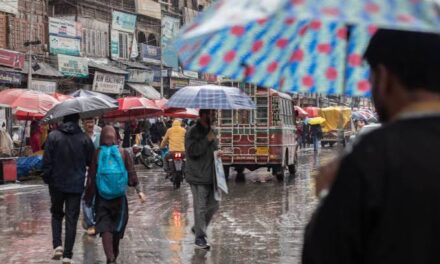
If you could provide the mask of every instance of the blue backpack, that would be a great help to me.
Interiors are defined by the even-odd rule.
[[[109,200],[124,196],[128,185],[128,173],[126,168],[121,154],[117,145],[111,146],[101,146],[99,150],[98,162],[98,166],[96,178],[96,183],[98,191],[101,197],[107,200]]]

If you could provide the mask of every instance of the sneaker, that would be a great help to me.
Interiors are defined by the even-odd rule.
[[[73,263],[71,259],[69,258],[63,258],[62,263],[65,264],[72,264]]]
[[[59,246],[58,247],[54,249],[54,251],[52,259],[55,260],[60,260],[62,258],[63,254],[63,247]]]
[[[195,246],[200,249],[210,250],[208,249],[210,249],[210,245],[209,245],[204,237],[198,237],[200,238],[196,238],[195,242]]]

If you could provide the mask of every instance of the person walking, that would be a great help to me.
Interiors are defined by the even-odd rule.
[[[99,147],[100,137],[100,132],[97,131],[99,131],[96,127],[94,118],[88,118],[90,119],[85,119],[81,122],[83,122],[83,127],[85,132],[91,139],[96,149],[97,148]]]
[[[117,145],[117,138],[115,129],[111,126],[106,126],[102,129],[100,141],[100,146],[95,153],[90,168],[87,180],[87,186],[83,201],[90,207],[95,196],[96,224],[95,229],[101,236],[105,254],[107,259],[107,263],[115,263],[119,253],[119,244],[124,235],[125,230],[128,220],[128,205],[126,195],[126,190],[127,186],[135,187],[141,201],[145,203],[145,196],[141,189],[133,163],[132,159],[128,152]]]
[[[71,262],[73,254],[72,252],[76,236],[76,229],[80,211],[80,207],[81,197],[84,190],[84,185],[87,166],[90,166],[94,151],[94,146],[91,140],[81,129],[79,125],[79,114],[74,114],[65,117],[61,126],[49,134],[45,147],[43,158],[43,178],[45,183],[48,184],[51,201],[51,210],[52,218],[51,222],[54,253],[52,258],[58,260],[63,258],[63,263],[67,264]],[[62,224],[64,216],[66,221],[65,239],[64,248],[62,246]]]
[[[311,134],[313,144],[314,152],[317,152],[319,149],[320,141],[322,137],[322,130],[321,125],[317,124],[319,125],[310,125],[310,136]]]
[[[201,110],[199,113],[199,119],[194,126],[192,126],[186,134],[185,145],[187,161],[185,170],[186,180],[190,185],[193,197],[194,211],[194,216],[195,224],[192,230],[195,235],[195,243],[196,247],[203,249],[211,248],[207,242],[207,228],[211,221],[213,216],[220,207],[214,196],[214,180],[215,174],[214,153],[218,148],[218,143],[214,132],[212,126],[214,119],[214,110]]]
[[[306,230],[302,264],[425,264],[440,263],[440,178],[440,170],[438,164],[440,153],[440,76],[438,72],[440,68],[440,35],[427,33],[379,29],[372,38],[364,56],[371,67],[371,75],[373,99],[383,125],[379,128],[364,135],[353,147],[350,152],[327,166],[318,177],[323,182],[319,196],[323,198]]]

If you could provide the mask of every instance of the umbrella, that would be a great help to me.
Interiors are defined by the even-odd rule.
[[[164,113],[164,116],[174,118],[179,118],[186,119],[184,118],[190,119],[194,119],[198,118],[199,114],[199,111],[196,109],[188,109],[190,108],[183,110],[171,111],[167,109]]]
[[[325,119],[321,117],[313,117],[315,118],[311,118],[307,120],[308,124],[311,125],[320,125],[326,122],[326,119]]]
[[[305,110],[298,106],[294,106],[295,111],[299,112],[298,113],[298,117],[302,118],[306,118],[304,117],[308,116],[308,112],[305,111]]]
[[[366,77],[367,71],[362,66],[362,53],[368,42],[371,34],[375,32],[376,26],[410,30],[439,32],[440,28],[437,5],[434,1],[421,0],[292,0],[247,1],[223,0],[217,2],[185,28],[176,40],[176,47],[184,67],[189,70],[227,76],[237,80],[255,83],[260,86],[269,87],[288,92],[306,92],[332,94],[342,93],[345,84],[351,86],[344,89],[351,95],[364,95],[369,93],[371,86]],[[348,43],[347,36],[347,24],[363,27],[359,31],[367,34],[353,34]],[[345,64],[349,64],[354,67],[345,71]]]
[[[17,110],[15,113],[15,118],[18,120],[41,120],[44,116],[47,113],[30,113],[25,111]],[[51,94],[52,96],[60,102],[62,102],[68,99],[73,98],[71,96],[58,93],[54,92],[56,93]]]
[[[308,113],[308,117],[312,118],[314,117],[318,117],[319,113],[319,108],[317,107],[305,107],[304,110]]]
[[[118,106],[106,100],[99,97],[92,96],[90,97],[75,97],[67,100],[58,104],[49,111],[45,116],[42,121],[45,122],[55,122],[59,121],[64,117],[68,115],[75,114],[80,114],[81,118],[88,118],[100,116],[107,112],[118,108]]]
[[[116,121],[128,121],[133,119],[137,119],[149,117],[153,115],[162,113],[162,109],[156,105],[154,101],[148,99],[143,97],[125,97],[118,99],[119,107],[117,110],[106,113],[103,118],[108,120],[110,119]]]
[[[60,102],[52,96],[44,93],[32,90],[24,89],[8,89],[0,92],[0,106],[13,108],[20,111],[27,113],[38,114],[44,114],[48,111],[55,105]]]
[[[81,89],[78,90],[70,94],[71,97],[98,97],[107,101],[113,104],[118,104],[118,101],[115,99],[111,97],[101,93],[87,90]]]
[[[189,86],[182,88],[173,95],[165,105],[167,107],[182,108],[205,109],[254,109],[256,108],[255,104],[250,97],[237,88],[212,85],[206,85],[202,86]]]

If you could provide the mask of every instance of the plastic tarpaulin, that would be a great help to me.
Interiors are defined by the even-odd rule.
[[[336,130],[340,127],[345,128],[351,121],[352,115],[352,111],[350,108],[342,107],[330,107],[328,108],[324,108],[319,110],[319,116],[320,116],[326,119],[326,120],[327,121],[322,124],[322,131],[325,133]],[[342,126],[340,126],[340,123],[342,119]]]

